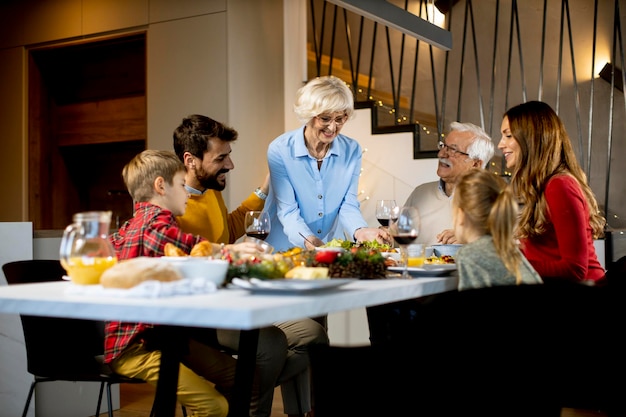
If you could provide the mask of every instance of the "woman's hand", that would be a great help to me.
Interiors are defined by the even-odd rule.
[[[310,235],[304,239],[304,247],[308,250],[312,250],[316,248],[324,245],[324,242],[320,239],[313,235]]]
[[[457,239],[454,233],[454,229],[446,229],[439,233],[436,237],[438,242],[442,244],[453,244],[457,242]]]

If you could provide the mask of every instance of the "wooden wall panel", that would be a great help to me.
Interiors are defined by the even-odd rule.
[[[86,144],[96,144],[142,140],[146,140],[146,97],[141,95],[136,97],[127,97],[66,105],[58,107],[58,124],[56,133],[59,146],[66,146]]]

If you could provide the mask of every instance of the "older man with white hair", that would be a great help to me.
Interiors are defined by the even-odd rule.
[[[440,180],[422,184],[416,187],[406,201],[404,205],[417,207],[421,220],[421,229],[416,243],[434,244],[438,243],[449,244],[457,242],[453,229],[451,205],[453,193],[459,178],[466,172],[473,168],[485,168],[494,155],[495,147],[489,135],[480,127],[470,123],[451,122],[450,131],[439,143],[437,174]]]

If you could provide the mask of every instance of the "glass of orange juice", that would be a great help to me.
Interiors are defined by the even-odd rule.
[[[424,263],[425,257],[425,245],[420,243],[414,243],[407,246],[408,259],[407,264],[408,267],[422,267]]]

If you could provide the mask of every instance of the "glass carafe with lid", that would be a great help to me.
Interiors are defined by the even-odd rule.
[[[67,226],[62,237],[60,248],[60,261],[72,281],[77,284],[99,284],[101,274],[107,269],[115,264],[117,260],[114,249],[108,239],[110,224],[112,215],[112,211],[91,211],[73,214],[73,223]]]

